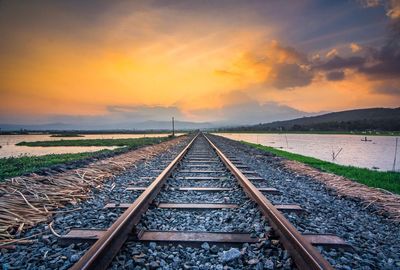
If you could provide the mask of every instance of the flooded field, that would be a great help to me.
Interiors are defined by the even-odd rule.
[[[394,161],[396,137],[390,136],[369,136],[366,141],[362,141],[366,138],[359,135],[330,135],[308,134],[256,134],[234,133],[222,133],[217,135],[219,135],[236,140],[241,140],[249,142],[256,143],[281,149],[290,152],[317,158],[326,161],[333,162],[343,165],[348,165],[365,168],[381,170],[382,171],[393,170]],[[400,171],[400,144],[397,151],[397,160],[395,166],[395,171]],[[333,161],[333,154],[337,157]]]
[[[36,156],[51,154],[77,153],[84,152],[92,152],[101,150],[106,149],[114,149],[118,147],[96,147],[98,146],[90,147],[38,147],[18,146],[14,145],[23,141],[29,142],[34,141],[67,140],[90,139],[118,139],[131,138],[154,137],[161,137],[170,135],[168,134],[92,134],[84,135],[84,137],[50,137],[50,135],[45,135],[42,134],[38,135],[0,135],[0,158],[9,157],[15,157],[23,155]]]

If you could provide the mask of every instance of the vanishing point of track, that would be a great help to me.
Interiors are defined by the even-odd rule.
[[[298,211],[302,209],[294,205],[273,205],[262,192],[279,192],[272,188],[259,189],[250,180],[258,178],[253,176],[254,172],[246,171],[247,167],[234,157],[228,158],[230,153],[223,153],[213,141],[212,136],[198,133],[176,157],[156,178],[148,187],[142,188],[143,192],[132,204],[124,205],[112,205],[108,207],[120,207],[127,208],[123,214],[106,230],[101,232],[88,230],[84,231],[72,231],[63,237],[62,241],[75,240],[82,241],[95,239],[95,243],[91,247],[71,269],[106,269],[123,246],[128,241],[170,243],[196,245],[196,243],[209,242],[224,245],[231,245],[249,242],[254,243],[258,241],[257,237],[241,233],[217,232],[147,231],[139,230],[137,226],[143,216],[167,183],[178,172],[188,172],[202,175],[190,177],[194,180],[209,179],[219,179],[214,175],[220,172],[232,174],[248,197],[254,201],[280,241],[293,259],[297,269],[334,269],[329,263],[313,245],[318,245],[334,247],[346,246],[343,240],[333,235],[303,235],[283,216],[282,211]],[[159,203],[156,207],[180,209],[215,209],[237,207],[233,204],[214,204],[205,202],[193,204]],[[190,191],[215,192],[227,190],[229,188],[213,187],[187,187],[177,189],[183,192]],[[208,174],[213,176],[203,176]],[[141,189],[133,187],[131,189]]]

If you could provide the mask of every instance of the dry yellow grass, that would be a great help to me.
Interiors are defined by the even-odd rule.
[[[114,179],[116,175],[120,174],[140,161],[145,161],[165,151],[169,151],[172,146],[187,138],[183,136],[156,145],[148,146],[119,155],[94,162],[84,167],[59,173],[49,176],[43,176],[34,174],[8,179],[0,184],[0,245],[8,244],[14,236],[23,230],[41,222],[48,222],[51,218],[52,214],[58,211],[59,208],[69,204],[76,204],[83,200],[90,199],[89,191],[93,189],[101,189],[105,180]]]
[[[340,176],[330,173],[322,172],[309,166],[299,162],[290,160],[282,160],[283,163],[286,168],[302,175],[306,175],[311,177],[315,180],[323,183],[330,189],[336,192],[340,196],[355,198],[359,199],[362,201],[366,208],[373,206],[377,209],[377,213],[387,215],[395,222],[400,223],[400,196],[398,195],[382,189],[369,187],[365,185],[346,178],[342,176]]]

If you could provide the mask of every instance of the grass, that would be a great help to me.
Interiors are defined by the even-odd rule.
[[[368,186],[387,190],[393,193],[400,194],[400,172],[384,172],[350,166],[344,166],[310,157],[283,151],[272,147],[255,144],[242,141],[245,144],[263,151],[268,152],[287,159],[298,161],[325,172],[333,173],[350,179]]]
[[[84,135],[77,134],[73,133],[63,133],[61,134],[53,134],[49,137],[84,137]]]
[[[15,145],[23,146],[38,147],[55,147],[92,146],[118,146],[122,147],[124,146],[132,148],[133,147],[138,147],[144,145],[152,144],[157,143],[164,141],[168,139],[167,137],[147,137],[145,138],[139,138],[117,139],[90,139],[68,140],[45,141],[25,142],[21,142]]]
[[[42,146],[125,146],[124,148],[120,148],[113,150],[102,150],[94,152],[67,154],[53,154],[41,156],[26,156],[20,157],[0,158],[0,181],[3,181],[4,179],[22,175],[28,173],[36,172],[36,171],[56,165],[83,160],[88,158],[100,156],[105,153],[112,153],[116,154],[127,150],[128,149],[134,149],[139,147],[159,143],[168,140],[170,137],[162,137],[158,138],[145,138],[123,139],[86,140],[68,140],[52,141],[24,142],[17,145]]]
[[[41,169],[69,162],[77,161],[97,155],[101,152],[107,151],[109,150],[104,150],[100,151],[87,153],[65,154],[54,154],[42,156],[26,156],[20,157],[0,158],[0,181],[9,178],[37,171]]]

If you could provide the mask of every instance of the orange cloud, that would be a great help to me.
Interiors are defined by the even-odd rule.
[[[354,53],[359,52],[362,48],[361,46],[356,43],[351,43],[349,46],[352,52]]]

